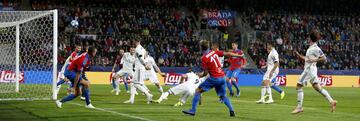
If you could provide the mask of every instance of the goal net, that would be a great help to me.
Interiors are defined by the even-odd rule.
[[[0,11],[0,100],[48,100],[56,98],[53,94],[55,87],[57,68],[57,10],[52,10],[50,11]]]

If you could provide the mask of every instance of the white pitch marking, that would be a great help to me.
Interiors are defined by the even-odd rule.
[[[106,112],[115,114],[131,118],[145,121],[155,121],[153,120],[140,117],[127,114],[114,111],[104,109],[100,108],[95,108],[95,110]],[[80,106],[85,106],[77,103],[75,103],[69,102],[68,104],[70,104]]]

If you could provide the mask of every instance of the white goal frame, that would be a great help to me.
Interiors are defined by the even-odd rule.
[[[16,48],[15,54],[16,52],[15,67],[15,87],[14,91],[17,93],[21,90],[20,87],[19,80],[20,82],[20,25],[35,19],[43,16],[52,14],[53,15],[52,20],[53,21],[52,26],[53,36],[53,40],[52,47],[53,45],[52,60],[52,95],[51,97],[37,98],[9,98],[1,99],[0,97],[0,101],[3,100],[52,100],[50,99],[55,100],[57,99],[57,95],[55,94],[57,79],[57,74],[58,72],[57,67],[58,61],[57,63],[58,43],[58,10],[54,10],[42,11],[45,12],[35,16],[29,17],[23,20],[10,22],[1,22],[0,20],[0,28],[11,27],[16,27],[16,38],[15,42]],[[3,12],[33,12],[31,11],[0,11],[0,13]]]

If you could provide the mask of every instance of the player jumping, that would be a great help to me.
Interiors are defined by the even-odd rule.
[[[226,96],[226,86],[225,75],[220,62],[219,57],[224,55],[224,52],[220,51],[218,51],[210,50],[210,43],[207,41],[202,40],[200,43],[201,46],[204,51],[204,54],[201,59],[202,59],[202,65],[203,71],[204,72],[200,73],[200,77],[203,77],[209,75],[207,74],[211,75],[202,83],[199,86],[196,90],[192,103],[192,107],[190,110],[186,110],[182,111],[185,115],[186,114],[194,116],[196,112],[196,108],[197,108],[201,93],[208,91],[213,88],[215,88],[217,94],[223,102],[228,108],[230,113],[230,116],[233,117],[235,116],[234,110],[230,101]]]
[[[130,50],[130,52],[125,52],[127,53],[122,54],[122,57],[120,63],[117,64],[122,64],[122,69],[116,73],[113,77],[113,82],[112,80],[113,87],[115,84],[115,87],[113,91],[115,91],[117,96],[120,93],[119,84],[115,81],[121,77],[124,82],[124,84],[127,91],[128,89],[127,83],[126,81],[128,77],[133,77],[133,67],[135,60],[135,48],[131,47]],[[114,67],[117,65],[114,65],[113,70],[114,72]],[[121,49],[120,52],[121,54]]]
[[[239,73],[240,73],[241,69],[242,66],[245,65],[245,59],[243,58],[243,54],[242,50],[238,49],[238,44],[235,42],[232,43],[232,47],[233,51],[232,52],[237,54],[241,56],[239,57],[235,57],[233,56],[229,58],[230,66],[229,70],[226,72],[226,76],[227,86],[229,90],[230,94],[230,96],[234,96],[234,93],[232,89],[232,84],[236,89],[236,95],[237,97],[240,96],[240,90],[238,85],[236,81]]]
[[[159,99],[153,102],[160,103],[170,95],[168,94],[177,95],[182,95],[178,102],[174,105],[176,107],[181,106],[185,104],[188,97],[193,96],[195,93],[196,88],[207,78],[205,77],[204,77],[200,79],[199,80],[199,76],[195,74],[196,73],[189,71],[191,72],[182,75],[181,82],[180,82],[181,84],[175,86],[169,89],[167,92],[163,93]],[[187,79],[187,80],[185,83],[184,80]]]
[[[314,31],[310,33],[310,39],[308,39],[309,47],[306,52],[306,56],[300,55],[296,50],[295,54],[300,58],[304,60],[305,60],[304,70],[301,75],[298,81],[297,86],[297,100],[298,104],[296,108],[290,113],[295,114],[302,112],[303,112],[303,106],[302,108],[304,95],[302,87],[306,85],[309,80],[313,88],[318,92],[324,96],[329,102],[331,106],[331,112],[334,112],[336,108],[337,101],[332,99],[332,98],[328,92],[320,86],[317,74],[317,68],[316,66],[317,62],[326,61],[326,57],[322,51],[318,46],[316,43],[317,42],[320,35],[315,29]]]
[[[271,80],[274,80],[278,74],[279,72],[279,56],[272,43],[271,42],[267,42],[266,47],[267,45],[267,52],[269,53],[267,59],[267,70],[264,75],[263,78],[262,86],[261,91],[261,96],[260,100],[256,101],[258,103],[262,103],[269,104],[274,102],[272,96],[270,85],[271,85]],[[265,96],[266,92],[268,93],[268,97],[269,97],[268,101],[265,102]],[[282,90],[281,99],[282,99],[285,93]]]
[[[150,70],[150,66],[146,66],[145,60],[144,56],[145,57],[146,50],[141,46],[140,41],[141,40],[137,40],[134,42],[136,47],[135,50],[135,68],[134,77],[131,84],[130,91],[130,99],[124,102],[124,103],[128,103],[133,104],[135,99],[136,88],[137,89],[138,89],[146,95],[147,97],[148,105],[152,100],[153,95],[149,93],[149,92],[145,86],[144,88],[144,80],[145,72],[146,70]]]
[[[95,56],[97,51],[96,48],[92,47],[89,47],[87,52],[84,53],[75,58],[73,61],[65,71],[64,76],[69,79],[73,86],[74,90],[74,94],[71,94],[61,100],[57,100],[56,103],[57,107],[60,108],[62,107],[62,104],[68,101],[70,101],[74,99],[78,96],[80,95],[80,91],[79,87],[81,84],[83,89],[84,87],[84,91],[83,91],[85,98],[86,106],[84,107],[89,108],[95,108],[90,102],[90,98],[89,85],[90,85],[89,81],[84,80],[82,75],[84,70],[85,69],[89,66],[91,59]]]

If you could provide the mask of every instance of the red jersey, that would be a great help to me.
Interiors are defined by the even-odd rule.
[[[88,54],[87,53],[87,52],[84,53],[74,58],[72,63],[69,65],[68,70],[76,72],[82,71],[86,68],[87,68],[90,63],[90,58]]]
[[[230,68],[228,69],[233,70],[243,67],[241,66],[244,65],[246,62],[244,58],[242,57],[230,57],[228,60],[228,61],[230,64]],[[235,53],[239,55],[243,55],[243,51],[238,49],[237,50],[233,50],[232,53]]]
[[[224,71],[223,71],[221,62],[219,58],[220,55],[220,57],[224,56],[224,55],[223,51],[216,51],[210,50],[210,51],[205,53],[202,57],[202,67],[203,69],[208,71],[211,77],[216,77],[214,78],[223,77],[225,76]]]

